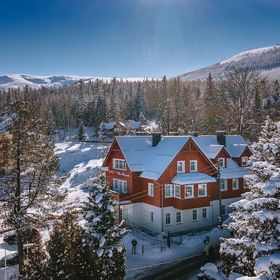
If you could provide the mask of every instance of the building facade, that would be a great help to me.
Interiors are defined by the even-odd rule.
[[[113,194],[120,211],[121,218],[126,220],[129,225],[141,227],[156,233],[163,232],[181,232],[213,226],[219,223],[220,211],[219,202],[220,196],[222,205],[221,210],[223,218],[228,213],[230,204],[240,198],[242,193],[246,192],[243,176],[248,173],[247,162],[251,152],[249,147],[243,138],[238,135],[226,135],[222,132],[215,135],[193,136],[162,136],[158,134],[147,136],[120,136],[115,138],[104,161],[103,166],[108,184],[111,186]],[[217,182],[217,176],[220,169],[220,191]]]

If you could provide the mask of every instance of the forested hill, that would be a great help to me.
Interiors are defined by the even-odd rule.
[[[35,104],[35,106],[45,118],[52,119],[55,126],[66,129],[78,127],[82,121],[84,125],[94,127],[97,132],[101,122],[135,120],[155,120],[160,126],[163,133],[168,134],[172,132],[183,134],[198,133],[203,134],[214,133],[218,130],[224,130],[232,134],[237,133],[251,138],[255,138],[266,114],[275,118],[280,115],[279,103],[264,107],[263,103],[264,97],[270,96],[274,100],[280,100],[280,88],[278,80],[268,81],[263,79],[255,73],[247,71],[233,70],[223,80],[215,81],[210,74],[206,81],[190,82],[182,81],[180,77],[169,80],[165,78],[161,80],[127,81],[114,79],[110,80],[97,80],[85,82],[81,81],[75,84],[58,87],[43,87],[36,89],[27,86],[23,89],[12,89],[8,91],[0,91],[0,108],[7,108],[17,98],[22,98]]]
[[[236,55],[230,58],[223,61],[191,72],[181,75],[182,80],[206,80],[210,72],[215,80],[223,77],[231,71],[233,67],[241,69],[245,69],[248,68],[252,71],[258,72],[262,77],[267,78],[271,80],[279,79],[280,75],[280,45],[276,45],[267,47],[249,50]]]

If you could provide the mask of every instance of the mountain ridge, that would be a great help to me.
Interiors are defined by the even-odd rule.
[[[259,72],[261,76],[270,79],[268,80],[273,80],[280,77],[280,45],[277,44],[272,46],[254,49],[252,49],[242,52],[222,61],[213,64],[181,75],[179,76],[184,80],[188,81],[195,80],[206,80],[210,72],[214,79],[218,79],[222,78],[234,68],[239,68],[243,69],[248,68],[255,72]]]

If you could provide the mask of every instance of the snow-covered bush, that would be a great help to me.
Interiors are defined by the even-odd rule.
[[[228,275],[232,272],[237,272],[247,276],[254,276],[261,277],[256,279],[280,279],[280,262],[279,258],[280,246],[280,206],[279,202],[280,194],[280,123],[273,123],[268,117],[262,129],[261,135],[258,142],[253,145],[253,155],[250,159],[250,168],[251,174],[246,179],[250,188],[250,192],[245,193],[242,200],[232,204],[235,211],[230,215],[233,221],[229,226],[233,233],[233,238],[222,240],[220,251],[221,258],[223,262],[223,272]]]

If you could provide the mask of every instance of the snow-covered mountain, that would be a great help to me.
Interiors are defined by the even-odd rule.
[[[249,68],[260,73],[264,77],[266,77],[271,80],[278,79],[280,78],[280,45],[276,45],[267,47],[249,50],[236,55],[228,59],[218,63],[181,75],[183,80],[205,80],[210,72],[215,79],[221,78],[230,71],[231,71],[233,67],[240,68]]]
[[[43,76],[39,76],[23,74],[10,74],[8,75],[0,75],[0,89],[6,90],[9,88],[22,88],[27,85],[33,88],[38,88],[43,86],[48,87],[54,86],[54,87],[73,84],[81,80],[85,82],[89,82],[89,81],[98,79],[109,80],[113,78],[95,77],[75,76],[59,75]],[[143,78],[126,78],[122,80],[135,81],[143,80]]]

